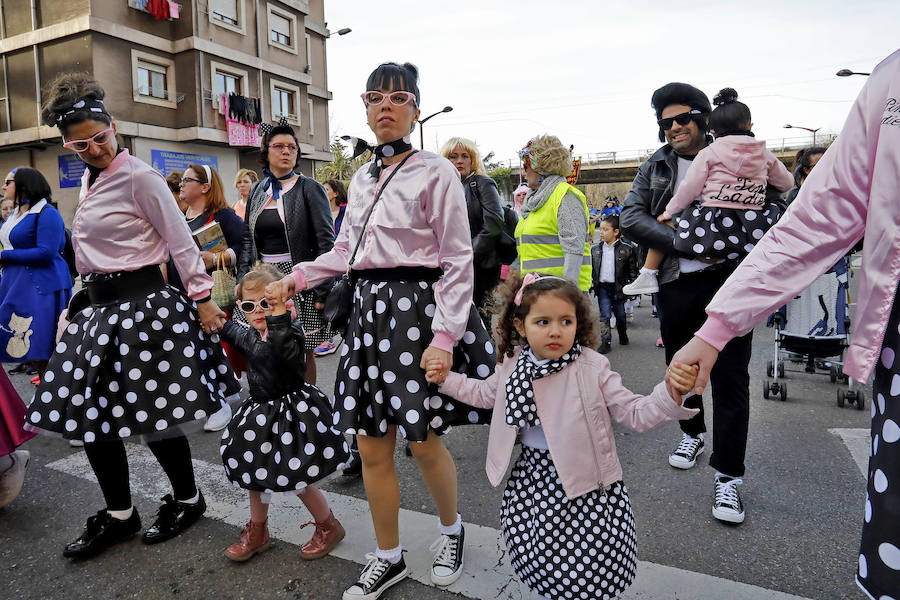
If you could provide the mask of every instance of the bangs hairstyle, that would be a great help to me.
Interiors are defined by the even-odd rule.
[[[45,177],[38,170],[28,167],[18,167],[13,176],[15,188],[14,202],[16,206],[26,205],[30,207],[45,198],[48,203],[52,205],[51,188]]]
[[[211,178],[207,179],[206,170],[203,165],[195,164],[189,164],[188,167],[194,171],[201,184],[208,183],[210,187],[206,197],[207,201],[206,206],[206,210],[210,210],[216,212],[229,206],[226,199],[222,182],[220,177],[215,168],[207,165],[209,169]]]
[[[259,181],[258,175],[256,172],[250,169],[240,169],[235,176],[234,185],[236,187],[242,178],[246,176],[251,180],[251,183]]]
[[[656,90],[653,94],[651,100],[651,105],[655,112],[657,119],[661,118],[662,113],[665,108],[672,105],[684,105],[700,111],[704,114],[692,115],[692,120],[696,123],[701,133],[705,134],[709,133],[709,114],[712,108],[708,98],[701,90],[689,84],[677,82],[672,82]],[[665,142],[665,135],[663,129],[659,127],[659,142]]]
[[[440,151],[441,155],[449,159],[449,155],[457,148],[461,148],[471,156],[473,171],[476,175],[486,175],[486,171],[479,151],[475,142],[469,139],[461,137],[453,137],[445,142]]]
[[[292,126],[288,125],[276,125],[267,134],[262,137],[260,152],[258,159],[258,163],[265,169],[269,169],[269,161],[268,156],[269,152],[269,148],[273,138],[279,135],[287,135],[291,136],[298,147],[295,164],[293,168],[295,171],[300,164],[301,154],[299,140]]]
[[[410,63],[399,64],[394,62],[387,62],[379,65],[369,76],[366,83],[366,91],[406,91],[414,94],[417,108],[421,106],[418,84],[418,70],[416,66]]]
[[[620,229],[620,220],[618,215],[610,215],[605,218],[601,221],[609,224],[614,231]]]
[[[709,117],[710,128],[716,136],[730,132],[749,130],[752,119],[749,107],[745,104],[737,100],[739,94],[732,88],[723,88],[714,98],[713,102],[716,106]]]
[[[587,296],[573,282],[555,277],[542,277],[524,289],[521,305],[516,306],[514,300],[523,282],[523,277],[520,272],[511,270],[506,280],[494,290],[494,297],[502,300],[496,332],[498,340],[498,362],[502,363],[505,358],[513,355],[515,347],[523,345],[528,341],[521,337],[515,327],[515,318],[524,322],[535,300],[542,294],[549,293],[569,302],[575,307],[576,323],[575,341],[585,347],[592,348],[597,345],[594,329],[594,318],[592,312],[592,305]]]
[[[258,289],[281,279],[284,275],[274,266],[266,263],[258,262],[253,269],[244,275],[241,279],[236,288],[236,298],[243,301],[243,295],[244,289]]]
[[[343,183],[336,179],[328,179],[322,185],[328,185],[335,193],[338,206],[347,204],[348,198],[346,189]]]
[[[63,73],[52,80],[43,93],[44,101],[41,108],[41,120],[48,126],[59,126],[61,133],[65,134],[65,130],[70,126],[89,120],[93,120],[108,125],[112,125],[112,119],[108,114],[87,110],[79,110],[65,117],[61,124],[58,120],[59,116],[71,110],[76,102],[83,99],[103,101],[106,92],[88,73]]]

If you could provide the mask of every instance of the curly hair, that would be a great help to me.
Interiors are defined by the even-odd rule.
[[[94,78],[88,73],[75,73],[71,72],[61,74],[54,78],[44,91],[44,101],[41,107],[41,119],[47,126],[60,126],[61,131],[69,126],[89,120],[93,120],[110,125],[112,120],[108,114],[86,110],[79,110],[65,117],[62,123],[58,122],[59,117],[69,111],[78,100],[84,99],[102,101],[106,95],[104,90]]]
[[[515,325],[517,319],[523,323],[535,301],[542,293],[551,293],[562,299],[569,301],[575,307],[576,323],[575,341],[586,347],[594,347],[597,343],[594,328],[594,318],[591,304],[587,296],[572,282],[556,277],[543,277],[526,287],[523,293],[521,304],[517,306],[514,301],[524,279],[520,272],[511,270],[505,282],[495,289],[494,294],[501,302],[496,332],[498,340],[498,362],[502,363],[504,358],[512,356],[516,346],[522,346],[527,341],[519,333]]]
[[[531,167],[538,173],[542,175],[557,175],[565,178],[572,170],[572,154],[561,142],[556,136],[546,135],[538,135],[531,140],[529,145],[531,160]]]
[[[460,147],[469,154],[472,160],[472,172],[477,175],[486,175],[486,171],[478,148],[475,142],[469,139],[461,137],[452,137],[444,143],[440,150],[439,154],[449,159],[449,155],[458,147]]]
[[[245,274],[241,279],[237,286],[235,295],[238,300],[242,300],[244,289],[258,289],[281,279],[283,275],[275,266],[261,262],[257,262],[253,269]]]

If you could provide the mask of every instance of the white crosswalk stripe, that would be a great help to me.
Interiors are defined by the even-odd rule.
[[[642,561],[640,561],[636,583],[621,597],[626,600],[672,600],[689,598],[695,600],[809,600],[801,597],[708,575]],[[537,597],[515,577],[506,558],[501,533],[496,529],[467,523],[464,575],[447,590],[468,598],[504,598],[520,600],[533,600]],[[203,492],[208,505],[206,516],[242,528],[249,517],[247,492],[234,488],[225,478],[222,466],[194,459],[197,484]],[[330,554],[335,557],[358,563],[363,563],[365,553],[375,549],[374,535],[366,501],[351,496],[325,492],[332,509],[347,531],[346,539]],[[402,509],[400,516],[400,534],[407,552],[405,557],[413,579],[431,586],[429,571],[431,557],[427,548],[437,535],[436,516]],[[311,519],[296,497],[284,494],[275,494],[268,519],[271,536],[282,541],[299,545],[305,542],[312,532],[310,527],[301,532],[298,525]],[[127,444],[133,494],[156,500],[169,492],[167,480],[149,450],[142,446]],[[84,452],[78,452],[48,464],[47,467],[80,478],[96,481]]]
[[[857,465],[864,479],[867,477],[867,470],[870,453],[871,436],[869,428],[834,428],[827,430],[831,433],[840,437],[848,449],[853,459]]]

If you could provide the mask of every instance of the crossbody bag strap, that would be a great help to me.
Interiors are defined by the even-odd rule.
[[[365,233],[367,224],[377,203],[386,187],[395,174],[396,174],[409,158],[411,158],[417,151],[416,149],[409,154],[398,164],[397,168],[393,170],[377,193],[374,200],[367,213],[362,228],[362,230],[355,246],[354,250],[348,263],[347,273],[349,274],[350,269],[355,262],[355,258],[361,242]]]

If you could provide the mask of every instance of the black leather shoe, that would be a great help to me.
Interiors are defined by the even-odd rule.
[[[362,463],[358,451],[350,451],[350,458],[342,471],[342,475],[346,477],[353,477],[360,476],[362,472]]]
[[[627,335],[628,334],[620,334],[619,337],[619,344],[623,346],[629,345],[629,339]]]
[[[605,342],[602,342],[597,351],[602,354],[606,354],[610,352],[611,350],[611,346],[609,342],[603,341]]]
[[[198,503],[192,504],[176,501],[170,493],[162,498],[164,504],[160,506],[155,522],[144,532],[142,539],[144,544],[154,544],[166,541],[182,533],[197,521],[204,513],[207,505],[201,492]]]
[[[78,539],[66,546],[63,553],[68,558],[88,558],[98,554],[107,548],[117,543],[125,540],[136,534],[141,528],[141,523],[136,507],[128,519],[122,520],[111,517],[105,508],[95,515],[88,518],[85,530]]]

